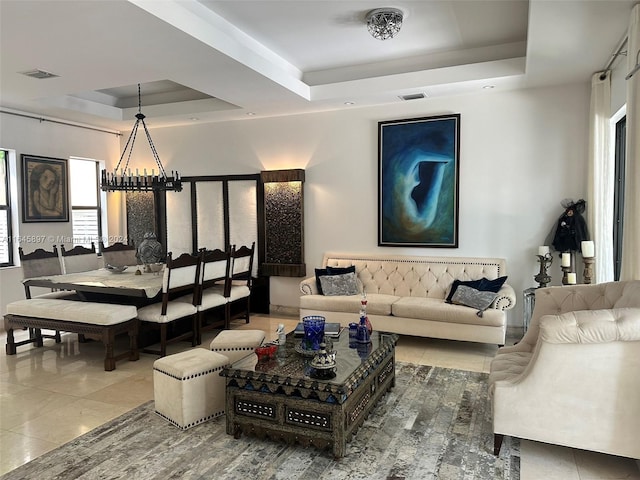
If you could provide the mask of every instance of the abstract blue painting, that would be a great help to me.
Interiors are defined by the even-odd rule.
[[[420,118],[378,122],[379,150],[379,211],[378,246],[446,247],[458,248],[458,208],[460,113]]]

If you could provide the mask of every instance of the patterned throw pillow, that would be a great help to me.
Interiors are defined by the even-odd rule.
[[[328,266],[322,269],[319,268],[315,268],[316,284],[319,294],[324,294],[322,288],[320,277],[328,275],[339,275],[352,272],[355,272],[355,266],[343,267],[336,267]]]
[[[448,303],[453,303],[451,299],[460,285],[465,285],[481,291],[488,291],[497,293],[506,281],[508,276],[503,276],[496,279],[490,280],[484,277],[482,279],[465,281],[456,280],[452,283],[451,288],[445,300]]]
[[[358,294],[359,292],[355,273],[351,272],[340,275],[325,275],[320,277],[320,281],[322,286],[322,291],[325,296],[352,295]]]
[[[452,297],[452,303],[478,309],[477,316],[482,317],[485,310],[490,307],[493,302],[497,297],[497,293],[488,291],[481,291],[465,285],[459,285]]]

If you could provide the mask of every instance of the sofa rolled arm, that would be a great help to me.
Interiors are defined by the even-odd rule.
[[[540,318],[540,339],[545,342],[556,344],[566,343],[581,344],[607,343],[617,341],[640,341],[640,308],[629,307],[610,309],[573,311],[557,315],[545,315]]]
[[[317,287],[316,280],[315,276],[306,278],[300,282],[299,287],[302,294],[307,295],[315,295],[319,294]]]
[[[498,296],[496,298],[493,303],[492,308],[500,310],[506,310],[510,309],[514,307],[516,303],[516,295],[514,290],[511,286],[507,284],[503,284],[503,285],[498,292]]]

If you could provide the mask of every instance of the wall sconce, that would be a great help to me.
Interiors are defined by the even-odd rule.
[[[304,211],[303,188],[305,173],[303,169],[261,171],[261,181],[263,185],[265,222],[265,261],[261,266],[261,274],[267,276],[279,276],[302,277],[306,275],[306,265],[304,261],[304,232],[303,215]]]

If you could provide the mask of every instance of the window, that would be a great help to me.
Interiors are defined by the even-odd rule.
[[[13,249],[10,240],[12,237],[12,232],[11,225],[12,221],[10,195],[9,170],[9,155],[7,150],[0,150],[0,267],[9,266],[13,265]]]
[[[97,242],[102,236],[101,205],[98,181],[99,175],[99,165],[97,161],[85,159],[71,158],[69,162],[72,223],[73,246],[79,245],[89,247],[93,241],[98,248]]]
[[[626,115],[616,123],[615,130],[615,148],[614,207],[613,244],[614,280],[619,280],[621,271],[622,259],[623,225],[624,209],[625,175],[625,160],[626,156],[625,152],[626,138]]]

